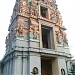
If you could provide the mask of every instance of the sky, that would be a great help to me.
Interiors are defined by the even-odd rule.
[[[62,16],[63,24],[66,28],[67,30],[66,31],[69,44],[70,51],[73,57],[74,59],[75,57],[75,33],[74,35],[75,31],[75,27],[74,29],[75,25],[75,20],[74,22],[75,18],[75,0],[56,0],[56,2],[58,6],[58,8]],[[14,3],[15,5],[15,0],[0,0],[0,61],[2,59],[5,53],[5,49],[6,51],[5,46],[5,39],[8,33],[8,29],[10,22],[11,16],[13,11]]]

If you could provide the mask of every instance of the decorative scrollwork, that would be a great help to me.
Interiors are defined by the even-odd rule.
[[[31,73],[35,75],[36,74],[38,74],[38,68],[36,67],[34,67]]]
[[[56,41],[58,44],[62,44],[64,46],[68,46],[68,41],[66,37],[66,33],[60,29],[59,28],[55,28]]]
[[[61,71],[61,75],[65,75],[65,71],[62,67]]]

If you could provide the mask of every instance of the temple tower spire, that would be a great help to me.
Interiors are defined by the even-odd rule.
[[[58,9],[56,2],[56,0],[30,0],[32,1],[26,0],[16,0],[15,7],[14,5],[13,12],[11,18],[10,24],[8,29],[9,33],[6,38],[6,53],[4,57],[2,62],[3,66],[2,71],[3,69],[2,75],[68,75],[68,71],[70,68],[69,69],[67,65],[71,66],[70,65],[70,61],[68,64],[67,61],[71,59],[71,55],[69,51],[68,41],[66,37],[67,36],[65,31],[66,29],[63,25],[62,17]]]

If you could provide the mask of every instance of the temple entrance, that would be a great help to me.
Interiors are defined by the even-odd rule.
[[[49,59],[41,59],[41,75],[52,75],[52,61]]]

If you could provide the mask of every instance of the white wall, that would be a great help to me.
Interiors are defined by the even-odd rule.
[[[61,69],[63,68],[65,71],[65,75],[67,75],[67,70],[65,57],[58,57],[58,65],[59,75],[61,75]]]
[[[38,69],[38,75],[41,75],[41,61],[40,54],[38,53],[31,53],[30,60],[30,72],[32,72],[32,69],[35,67],[39,68]],[[31,73],[30,75],[32,75]]]

